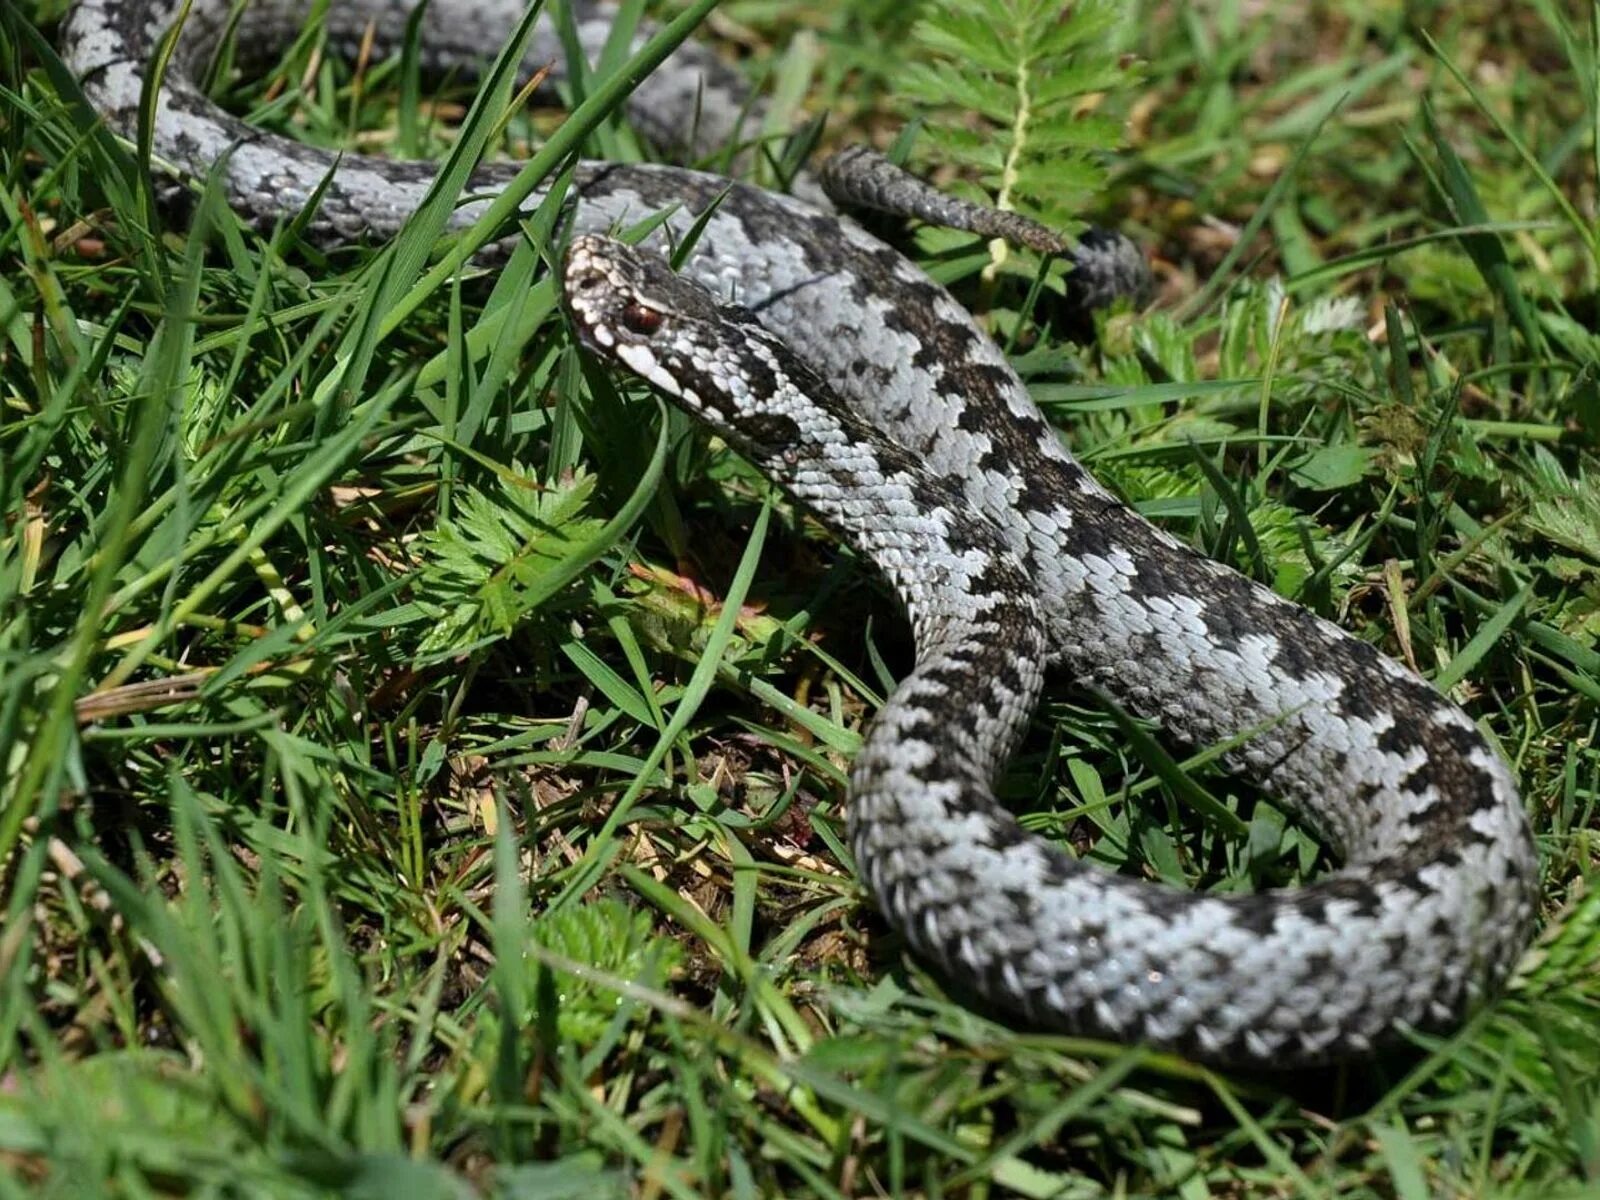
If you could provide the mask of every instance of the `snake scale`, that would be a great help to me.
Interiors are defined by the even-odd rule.
[[[913,948],[982,1001],[1037,1026],[1147,1043],[1223,1064],[1279,1066],[1363,1053],[1408,1028],[1446,1028],[1503,983],[1532,933],[1538,861],[1514,780],[1466,715],[1413,673],[1325,621],[1195,553],[1109,496],[1063,448],[1006,359],[958,302],[895,251],[832,210],[810,177],[787,196],[673,166],[584,162],[576,167],[562,282],[568,314],[587,348],[643,377],[730,441],[875,564],[905,604],[917,642],[916,662],[877,715],[850,772],[849,831],[857,866],[878,906]],[[1034,707],[1046,665],[1107,696],[1191,748],[1227,743],[1226,764],[1290,808],[1345,864],[1303,889],[1196,895],[1091,867],[1025,830],[995,798],[994,781]],[[391,235],[422,198],[435,170],[427,164],[335,156],[249,127],[215,108],[198,83],[236,15],[238,59],[273,53],[298,32],[307,6],[284,0],[194,0],[159,94],[153,151],[184,179],[203,177],[222,157],[228,201],[261,228],[297,214],[326,181],[308,236],[329,243]],[[81,0],[61,28],[62,56],[111,128],[132,137],[146,64],[177,9],[176,0]],[[737,75],[688,43],[634,93],[628,111],[642,133],[692,152],[736,137],[745,98]],[[433,0],[420,24],[428,67],[468,67],[514,27],[520,0]],[[324,35],[333,51],[392,53],[403,38],[411,0],[333,0]],[[468,224],[513,168],[482,166],[455,220]],[[604,6],[574,5],[580,42],[592,57],[609,30]],[[607,240],[606,231],[669,210],[642,250]],[[678,276],[655,253],[687,234],[714,207]],[[553,33],[541,30],[526,60],[529,70],[561,56]]]

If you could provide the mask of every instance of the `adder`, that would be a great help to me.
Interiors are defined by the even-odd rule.
[[[1504,983],[1535,921],[1537,856],[1512,775],[1461,709],[1375,648],[1195,552],[1112,498],[1065,450],[1009,362],[966,310],[906,258],[831,208],[829,194],[1052,247],[1049,234],[1014,216],[947,200],[867,151],[838,160],[785,195],[676,166],[580,161],[574,170],[562,288],[576,333],[590,350],[643,378],[724,436],[875,563],[903,601],[917,639],[917,661],[876,716],[851,770],[847,821],[857,868],[882,912],[914,949],[983,1001],[1036,1025],[1152,1044],[1223,1064],[1279,1066],[1365,1052],[1407,1029],[1447,1027]],[[1230,744],[1224,762],[1294,812],[1345,864],[1302,889],[1197,895],[1093,868],[1024,829],[996,799],[993,783],[1033,709],[1047,664],[1195,747]],[[326,245],[393,235],[428,191],[433,165],[335,155],[248,127],[209,101],[199,82],[232,18],[229,0],[194,0],[157,98],[153,153],[180,181],[203,178],[219,161],[228,202],[262,229],[294,216],[321,190],[304,234]],[[81,0],[61,28],[62,56],[112,130],[133,138],[147,64],[179,7],[171,0]],[[703,49],[687,43],[634,92],[627,112],[640,131],[695,155],[737,137],[746,99],[740,79]],[[420,43],[429,69],[467,71],[516,24],[521,0],[432,0],[421,19]],[[396,51],[405,35],[410,0],[333,0],[325,14],[327,45],[343,53]],[[236,58],[269,56],[301,30],[303,5],[255,0],[239,15]],[[1092,239],[1075,272],[1090,304],[1138,279],[1124,242]],[[515,168],[485,163],[452,220],[468,225]],[[592,58],[610,31],[609,9],[576,4],[578,41]],[[640,250],[607,240],[609,231],[664,210],[668,215]],[[678,275],[659,256],[710,211]],[[542,27],[526,59],[529,70],[562,57],[552,31]]]

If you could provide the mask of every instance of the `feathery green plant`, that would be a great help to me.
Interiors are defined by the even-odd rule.
[[[1001,208],[1022,210],[1060,229],[1081,228],[1077,214],[1106,176],[1099,157],[1121,144],[1120,122],[1097,111],[1094,96],[1127,84],[1131,73],[1109,44],[1122,7],[1111,0],[1084,0],[1067,6],[1051,0],[956,0],[926,7],[912,34],[914,52],[898,76],[898,93],[908,114],[923,121],[922,153],[930,163],[953,165],[978,182]]]
[[[565,559],[602,528],[604,521],[584,514],[597,477],[583,472],[548,486],[531,476],[509,471],[501,475],[491,491],[468,488],[459,492],[455,516],[443,518],[420,538],[423,556],[418,593],[431,598],[425,606],[433,622],[419,647],[423,654],[451,650],[483,637],[499,637],[517,626],[549,592],[541,586]]]

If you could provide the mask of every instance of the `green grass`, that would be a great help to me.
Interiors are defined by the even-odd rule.
[[[1266,6],[1133,4],[1114,36],[1143,62],[1103,103],[1131,134],[1087,216],[1120,224],[1157,250],[1162,292],[1151,312],[1111,316],[1078,348],[1046,329],[1049,295],[1028,304],[1030,262],[927,231],[899,239],[989,320],[1074,448],[1102,480],[1171,531],[1407,660],[1465,704],[1518,772],[1543,853],[1545,932],[1507,996],[1453,1035],[1338,1070],[1244,1078],[1109,1044],[1017,1033],[964,1007],[902,951],[864,901],[842,842],[844,765],[909,648],[895,607],[866,569],[684,418],[581,360],[562,325],[543,264],[553,212],[542,212],[508,266],[486,279],[434,248],[448,192],[391,246],[325,255],[246,231],[211,198],[187,238],[157,224],[130,150],[79,126],[29,31],[51,32],[60,3],[0,0],[0,901],[0,1196],[722,1196],[1575,1197],[1600,1193],[1600,902],[1588,891],[1600,787],[1600,371],[1596,13],[1582,3]],[[1004,786],[1032,826],[1110,868],[1214,890],[1296,882],[1322,866],[1316,844],[1199,755],[1178,761],[1058,680]],[[915,114],[901,85],[923,53],[898,2],[785,5],[729,0],[710,30],[781,94],[831,116],[828,138],[887,134]],[[328,145],[375,141],[467,162],[482,148],[525,155],[542,118],[497,124],[509,90],[490,88],[459,130],[415,119],[401,65],[354,80],[300,48],[279,77],[230,91],[235,108]],[[586,135],[594,152],[631,155],[638,145],[609,120]],[[946,113],[912,152],[925,168],[955,144]],[[613,104],[602,78],[588,89],[590,116]],[[559,167],[559,139],[528,177]]]

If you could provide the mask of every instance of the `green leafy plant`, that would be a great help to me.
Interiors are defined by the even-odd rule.
[[[423,560],[419,576],[419,593],[428,597],[424,610],[435,623],[423,637],[419,649],[425,654],[448,650],[482,638],[504,636],[549,596],[546,585],[560,564],[597,533],[605,523],[585,514],[597,477],[580,471],[549,486],[533,475],[512,470],[499,476],[490,489],[464,489],[457,493],[456,515],[442,519],[419,539]]]
[[[604,897],[578,906],[560,909],[537,920],[530,931],[532,942],[560,958],[587,965],[599,975],[625,980],[644,988],[663,988],[684,957],[677,944],[654,933],[649,912],[631,908],[617,897]],[[555,1024],[562,1039],[587,1047],[598,1041],[625,1006],[624,997],[588,977],[555,970],[555,997],[559,1006]],[[527,964],[532,977],[551,968],[530,957]],[[529,991],[537,1004],[537,980],[531,977]],[[524,1014],[525,1024],[534,1021],[534,1014]]]
[[[1120,122],[1097,111],[1094,96],[1127,84],[1130,73],[1108,42],[1122,8],[1109,0],[1088,0],[1068,5],[1048,0],[956,0],[926,7],[912,34],[917,53],[900,72],[898,90],[909,115],[924,122],[921,151],[930,163],[957,167],[978,183],[1001,208],[1023,210],[1060,229],[1080,228],[1078,216],[1086,199],[1104,183],[1103,153],[1121,144]]]

